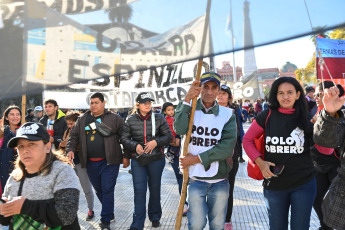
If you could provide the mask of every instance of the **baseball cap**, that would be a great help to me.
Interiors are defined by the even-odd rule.
[[[40,106],[36,106],[34,109],[34,111],[43,111],[43,108]]]
[[[16,131],[16,136],[11,139],[8,143],[8,148],[15,148],[19,139],[24,139],[32,141],[37,141],[42,140],[48,142],[49,142],[50,138],[50,136],[46,129],[44,128],[42,124],[33,122],[28,122],[24,124],[17,130]]]
[[[305,89],[306,93],[313,92],[315,92],[315,89],[311,86],[306,86]]]
[[[232,94],[229,86],[225,85],[221,85],[220,89],[221,87],[221,91],[222,90],[228,93],[229,94],[229,98],[232,98]]]
[[[143,93],[139,93],[136,99],[136,102],[139,103],[144,103],[148,101],[154,101],[150,93],[146,92],[141,92]]]
[[[201,84],[203,84],[209,81],[213,81],[217,83],[218,85],[218,87],[220,87],[220,83],[221,77],[217,73],[211,72],[207,72],[203,74],[202,75],[200,80],[201,82]]]

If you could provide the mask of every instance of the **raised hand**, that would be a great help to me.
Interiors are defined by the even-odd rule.
[[[186,103],[190,103],[190,102],[194,97],[198,97],[201,91],[201,87],[198,85],[200,85],[200,81],[194,81],[191,86],[186,95],[184,101],[188,102]]]
[[[324,107],[327,113],[328,113],[332,116],[335,116],[336,112],[343,106],[345,102],[345,98],[343,97],[338,98],[339,93],[339,89],[335,86],[332,87],[328,89],[325,89],[324,93],[323,100]]]

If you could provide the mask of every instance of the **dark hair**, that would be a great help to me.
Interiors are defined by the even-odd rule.
[[[8,126],[10,125],[8,120],[4,119],[7,117],[11,110],[15,109],[19,111],[21,117],[22,117],[22,113],[20,108],[18,106],[14,105],[9,105],[11,106],[7,107],[3,114],[3,126],[8,125]],[[18,125],[21,126],[21,122],[20,121]]]
[[[97,92],[93,94],[92,94],[90,98],[90,99],[99,98],[100,101],[103,102],[104,102],[104,97],[102,93],[98,92]]]
[[[71,120],[75,122],[76,122],[78,118],[80,115],[80,113],[76,111],[70,111],[66,114],[65,118],[66,122],[67,120]]]
[[[339,97],[343,96],[345,92],[343,87],[341,86],[343,85],[337,84],[337,86],[339,90]]]
[[[274,81],[270,90],[268,100],[268,104],[269,108],[273,110],[277,110],[281,106],[280,105],[277,98],[278,91],[278,87],[283,83],[289,83],[293,85],[297,93],[300,92],[300,97],[296,100],[294,104],[296,120],[297,126],[303,130],[306,134],[310,134],[308,124],[309,126],[308,117],[308,110],[307,103],[306,103],[304,90],[301,85],[295,78],[289,77],[281,77]]]
[[[330,88],[334,86],[335,86],[335,84],[331,81],[325,81],[322,83],[321,81],[317,86],[319,90],[320,91],[324,91],[323,89],[325,88],[326,89]],[[339,84],[336,85],[338,87],[339,91],[339,97],[340,97],[344,95],[344,91],[343,87]]]
[[[167,108],[167,107],[171,106],[175,106],[170,102],[165,102],[162,107],[162,112],[165,112]]]
[[[49,103],[54,105],[54,107],[58,106],[57,101],[53,99],[48,99],[44,101],[44,105],[47,105]]]

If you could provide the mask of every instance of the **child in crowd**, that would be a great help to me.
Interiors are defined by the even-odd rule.
[[[248,113],[248,118],[250,122],[253,122],[253,120],[255,116],[255,112],[253,107],[250,107]]]
[[[179,188],[179,192],[181,195],[181,193],[183,178],[182,174],[180,173],[179,166],[179,156],[181,144],[181,137],[175,133],[173,129],[174,113],[174,107],[172,103],[168,102],[167,102],[163,104],[162,111],[163,112],[173,135],[173,141],[169,144],[166,155],[173,169],[178,183]],[[187,202],[184,207],[183,215],[185,216],[187,213],[188,207]]]

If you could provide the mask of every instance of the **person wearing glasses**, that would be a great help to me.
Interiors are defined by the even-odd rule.
[[[130,116],[126,120],[123,129],[121,140],[125,150],[126,157],[131,158],[131,164],[134,192],[134,206],[133,221],[129,230],[143,230],[146,217],[146,200],[147,186],[150,192],[148,206],[148,212],[149,218],[152,223],[152,227],[159,227],[162,214],[162,210],[160,201],[161,183],[162,174],[165,164],[164,147],[169,145],[173,139],[172,133],[166,120],[162,114],[156,114],[152,112],[152,98],[150,93],[144,92],[138,94],[135,105]]]
[[[337,170],[340,166],[340,154],[341,150],[339,147],[335,148],[328,148],[322,147],[315,143],[311,148],[311,152],[314,163],[315,168],[317,171],[316,177],[317,187],[317,192],[315,200],[313,205],[314,209],[318,216],[320,223],[320,229],[324,230],[328,230],[333,229],[328,226],[323,220],[323,215],[321,207],[324,198],[330,186],[332,181],[337,175]],[[313,119],[312,121],[314,124],[318,116],[324,107],[323,99],[324,95],[324,89],[329,89],[335,85],[332,81],[325,81],[318,84],[314,95],[318,109],[317,115]],[[339,92],[339,97],[344,96],[344,91],[342,87],[337,85]],[[341,109],[345,108],[343,105]]]
[[[316,193],[316,183],[313,164],[310,152],[310,144],[312,136],[312,128],[308,119],[308,114],[304,91],[300,84],[295,78],[289,77],[281,77],[274,81],[271,88],[268,99],[269,109],[261,112],[248,130],[243,139],[243,146],[249,158],[258,165],[265,179],[263,183],[264,190],[263,191],[269,217],[269,225],[271,230],[287,230],[289,221],[291,229],[305,230],[309,229],[311,212]],[[254,139],[265,133],[265,155],[263,160],[261,153],[255,148]],[[291,217],[288,221],[290,208],[291,210]]]
[[[243,131],[243,127],[242,123],[244,119],[239,107],[232,103],[233,98],[232,97],[232,93],[230,87],[225,85],[221,85],[221,90],[217,97],[218,104],[221,106],[227,107],[233,110],[233,112],[236,116],[237,130],[237,138],[232,159],[232,168],[230,172],[228,177],[230,186],[228,204],[226,217],[224,230],[233,230],[232,226],[231,219],[233,207],[233,193],[234,189],[235,179],[239,166],[239,158],[242,159],[242,143],[241,134]]]

